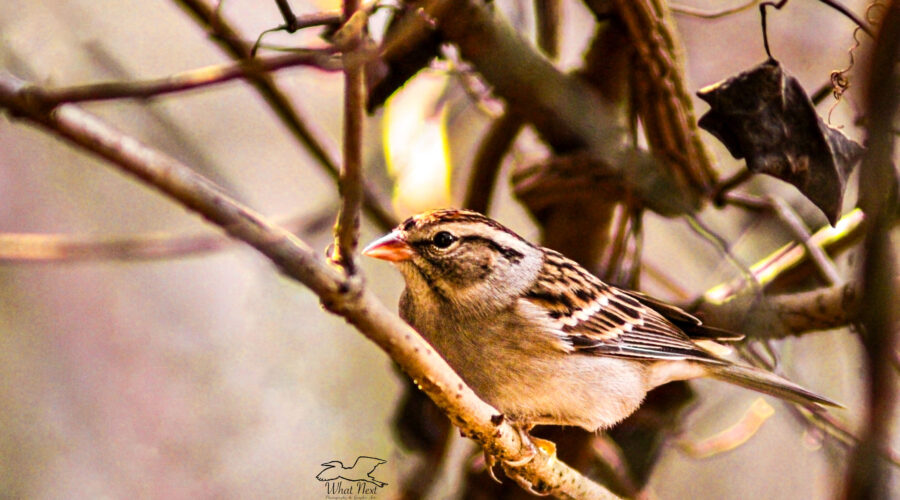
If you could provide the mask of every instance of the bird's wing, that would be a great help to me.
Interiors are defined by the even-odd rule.
[[[698,340],[703,339],[713,340],[721,342],[732,342],[742,340],[745,336],[739,333],[710,326],[702,323],[700,319],[678,307],[637,291],[618,289],[620,291],[634,298],[646,306],[654,310],[683,331],[692,339]]]
[[[654,308],[638,299],[633,294],[604,283],[576,263],[551,250],[545,250],[544,268],[535,283],[522,299],[545,313],[548,321],[561,340],[560,346],[567,351],[642,359],[689,359],[716,364],[728,364],[694,343],[686,333]],[[678,310],[677,321],[701,324],[698,319],[673,306],[669,306],[674,311]],[[658,308],[666,304],[653,299]]]

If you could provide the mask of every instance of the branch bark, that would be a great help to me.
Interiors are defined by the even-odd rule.
[[[241,78],[247,78],[252,74],[260,74],[285,68],[300,66],[310,66],[326,71],[339,71],[341,67],[340,60],[334,57],[334,49],[306,50],[272,57],[238,61],[233,63],[203,67],[151,80],[124,82],[107,82],[58,88],[33,87],[34,98],[44,105],[49,107],[68,102],[95,101],[128,98],[147,98],[219,84]]]
[[[365,116],[364,57],[366,46],[366,14],[358,10],[361,3],[357,0],[345,0],[342,12],[345,23],[342,29],[335,35],[335,39],[343,39],[344,87],[343,163],[340,174],[339,185],[341,204],[335,227],[335,251],[332,259],[352,275],[356,270],[354,254],[357,247],[360,223],[359,214],[363,198],[362,156],[363,140],[363,127]]]
[[[846,490],[847,498],[886,499],[890,497],[890,473],[881,455],[885,443],[889,443],[897,398],[897,383],[893,368],[893,358],[897,343],[898,314],[897,310],[898,290],[893,279],[895,263],[890,231],[895,201],[898,194],[898,181],[894,164],[895,121],[900,107],[900,2],[896,0],[887,3],[868,72],[867,99],[867,150],[860,167],[860,205],[869,218],[870,228],[865,237],[863,262],[859,269],[864,307],[861,319],[868,371],[867,412],[862,439],[855,450]]]
[[[128,261],[168,259],[215,252],[236,246],[240,242],[220,234],[193,234],[185,235],[165,233],[151,233],[126,236],[107,236],[66,234],[0,233],[0,263],[39,263],[105,261],[113,260]],[[324,213],[292,217],[279,222],[280,226],[297,235],[310,234],[327,228],[333,218],[329,207],[326,220]]]
[[[747,332],[755,339],[778,339],[810,332],[843,327],[859,319],[862,301],[860,285],[857,281],[844,284],[805,292],[767,296],[760,300],[753,294],[745,294],[723,303],[703,303],[698,310],[705,322],[728,330]]]

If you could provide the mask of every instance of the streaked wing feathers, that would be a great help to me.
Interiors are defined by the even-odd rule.
[[[739,341],[745,338],[743,334],[705,325],[700,319],[678,307],[636,291],[620,289],[620,291],[636,299],[643,304],[659,313],[666,319],[682,330],[692,339],[706,339],[727,342]]]
[[[551,250],[546,250],[544,268],[535,284],[523,299],[547,311],[548,318],[570,349],[585,353],[646,359],[692,359],[709,363],[726,363],[694,343],[688,335],[650,304],[672,313],[677,322],[701,328],[700,320],[677,308],[640,294],[634,294],[605,284],[574,262]]]

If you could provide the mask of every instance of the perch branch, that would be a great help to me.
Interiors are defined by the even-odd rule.
[[[478,441],[488,453],[506,462],[521,459],[526,449],[516,431],[497,411],[478,397],[416,331],[391,312],[357,279],[349,278],[327,262],[303,241],[226,195],[215,185],[178,161],[152,149],[110,127],[92,115],[73,105],[65,105],[52,109],[33,106],[22,94],[25,83],[10,77],[0,77],[0,108],[5,108],[11,116],[27,120],[109,161],[120,170],[155,188],[186,208],[196,212],[234,237],[251,245],[267,257],[285,274],[310,288],[320,299],[326,308],[344,318],[390,355],[466,435]],[[539,452],[529,463],[517,468],[507,467],[507,472],[529,482],[536,490],[563,498],[616,498],[609,491],[585,478],[562,462]]]

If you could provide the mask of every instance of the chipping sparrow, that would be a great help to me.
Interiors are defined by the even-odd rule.
[[[573,425],[591,431],[610,427],[637,410],[648,391],[666,382],[710,376],[810,407],[836,404],[770,372],[731,363],[697,344],[698,339],[736,340],[734,335],[707,327],[683,310],[640,293],[608,286],[576,263],[557,252],[530,243],[492,219],[472,211],[447,209],[415,215],[364,249],[362,254],[393,262],[403,274],[407,285],[400,300],[400,315],[434,346],[478,395],[525,429],[538,424]]]

